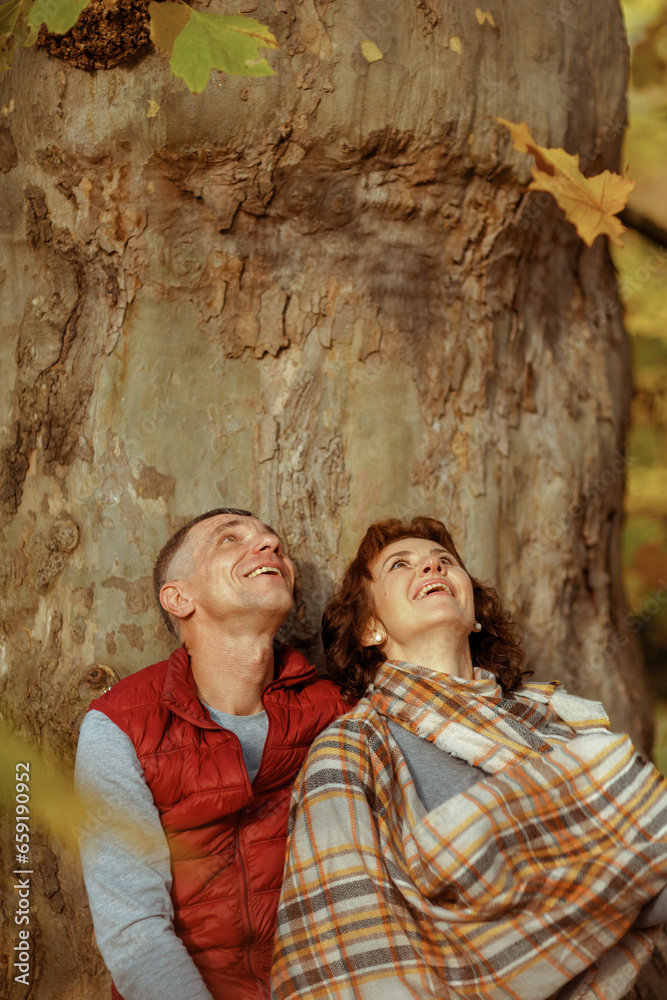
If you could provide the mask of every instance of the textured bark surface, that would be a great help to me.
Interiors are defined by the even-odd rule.
[[[437,0],[385,3],[339,0],[260,0],[253,15],[271,27],[281,44],[274,79],[248,80],[215,77],[201,96],[190,95],[154,53],[133,65],[92,74],[28,50],[1,81],[0,164],[2,371],[2,698],[6,720],[37,739],[48,759],[71,766],[80,719],[92,697],[111,680],[163,657],[169,648],[153,607],[150,580],[153,557],[172,530],[195,513],[221,505],[248,506],[281,530],[298,565],[301,597],[285,633],[315,657],[321,605],[371,518],[429,512],[446,519],[473,573],[494,583],[525,628],[528,659],[538,678],[560,677],[571,690],[603,699],[614,721],[646,747],[650,725],[645,683],[622,594],[619,541],[630,386],[630,350],[617,305],[614,273],[602,239],[587,250],[550,199],[524,195],[530,164],[513,150],[495,115],[529,123],[537,142],[578,152],[590,173],[617,166],[625,115],[626,45],[617,0],[589,4],[524,1],[487,4],[495,25],[478,23],[472,2]],[[11,962],[0,971],[2,996],[102,998],[108,982],[96,951],[76,860],[43,835],[33,889],[35,977],[30,991],[11,983]],[[8,880],[1,907],[6,957],[14,944],[14,897]],[[375,41],[384,58],[368,63],[362,41]]]

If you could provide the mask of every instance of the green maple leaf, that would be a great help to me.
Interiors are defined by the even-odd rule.
[[[175,2],[156,2],[152,0],[149,4],[150,22],[150,35],[153,43],[171,54],[175,39],[185,26],[190,18],[191,10],[185,3]]]
[[[265,59],[258,56],[258,48],[279,48],[278,43],[272,33],[258,21],[239,15],[222,15],[191,10],[186,24],[173,40],[170,66],[173,73],[182,78],[193,93],[199,93],[204,89],[210,77],[211,69],[217,69],[231,75],[258,76],[274,75],[274,71]]]
[[[15,50],[19,47],[33,44],[36,38],[37,32],[28,22],[29,15],[35,0],[10,0],[0,6],[0,74],[11,67]]]
[[[57,34],[63,34],[72,28],[82,12],[89,4],[91,0],[35,0],[34,4],[28,17],[29,24],[37,31],[40,27],[45,22],[48,31]]]
[[[12,34],[21,10],[23,4],[23,0],[9,0],[9,2],[5,3],[0,6],[0,38]]]

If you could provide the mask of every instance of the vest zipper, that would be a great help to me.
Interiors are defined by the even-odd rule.
[[[241,845],[240,827],[242,818],[239,813],[236,825],[236,850],[241,876],[241,893],[242,915],[246,932],[244,949],[246,966],[251,977],[260,988],[262,992],[257,995],[263,997],[267,995],[262,982],[256,974],[253,967],[250,934],[252,927],[250,904],[250,897],[246,867]],[[249,812],[249,807],[246,807],[245,812]]]

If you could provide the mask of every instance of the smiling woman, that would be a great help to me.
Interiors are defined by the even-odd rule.
[[[447,549],[425,538],[412,538],[389,545],[373,563],[371,569],[373,578],[369,589],[375,610],[363,639],[365,645],[377,644],[383,651],[387,659],[415,662],[439,671],[472,679],[473,671],[468,636],[475,623],[473,589],[470,576]],[[391,629],[387,628],[385,622],[391,622]]]
[[[475,996],[484,1000],[621,1000],[650,956],[667,911],[667,781],[636,752],[626,734],[613,734],[601,704],[566,694],[558,683],[525,683],[518,629],[494,590],[469,575],[444,524],[420,516],[408,522],[391,519],[371,525],[323,617],[323,630],[329,673],[361,701],[315,740],[293,793],[287,865],[279,912],[273,971],[274,998],[361,1000]]]
[[[504,609],[495,590],[467,573],[451,536],[442,523],[430,517],[416,517],[410,522],[390,518],[370,526],[336,593],[327,604],[323,618],[323,637],[328,672],[351,697],[361,698],[381,663],[388,659],[401,659],[422,664],[441,672],[471,677],[472,665],[492,671],[505,692],[513,690],[521,683],[524,655],[521,646],[520,629]],[[438,586],[435,597],[426,599],[422,589],[428,582],[455,590],[449,596]]]

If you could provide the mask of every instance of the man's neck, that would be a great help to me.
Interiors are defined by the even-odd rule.
[[[263,710],[261,693],[274,676],[274,661],[273,636],[269,634],[233,636],[222,634],[191,637],[187,644],[193,675],[200,700],[215,709],[233,715],[251,715]]]

